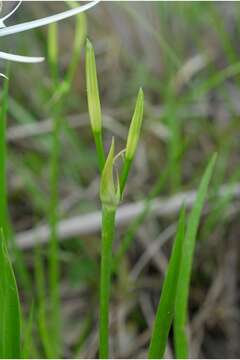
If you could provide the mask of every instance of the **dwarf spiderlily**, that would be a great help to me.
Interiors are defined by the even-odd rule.
[[[2,100],[0,110],[0,154],[0,189],[1,193],[0,200],[0,257],[1,270],[0,279],[0,358],[22,358],[21,343],[21,338],[24,332],[21,332],[20,311],[18,291],[11,263],[7,251],[7,238],[5,242],[6,233],[5,228],[7,213],[6,156],[6,121],[8,81],[4,82]],[[96,0],[58,14],[31,21],[9,26],[5,24],[6,20],[14,14],[21,4],[21,0],[7,15],[0,17],[0,37],[6,36],[33,29],[59,21],[78,14],[87,10],[97,4],[101,0]],[[0,59],[11,61],[26,63],[39,63],[45,59],[42,57],[31,57],[13,54],[0,51]],[[58,333],[51,335],[51,345],[47,352],[51,352],[51,358],[57,358],[60,351],[60,340],[58,343]],[[0,12],[2,9],[2,1],[0,1]],[[0,76],[7,78],[4,74],[0,73]],[[52,297],[52,303],[55,305],[54,299],[56,298]],[[44,351],[46,350],[46,345],[43,343]],[[55,152],[53,152],[53,157],[55,162]],[[58,141],[57,136],[54,135],[56,139]],[[55,257],[54,267],[56,264]],[[56,288],[52,289],[56,292]],[[41,314],[42,318],[45,317]]]
[[[35,20],[14,25],[10,26],[6,26],[5,22],[8,18],[12,16],[19,7],[21,3],[21,0],[13,10],[6,15],[0,18],[0,37],[2,37],[33,29],[53,23],[67,18],[76,15],[89,9],[98,3],[101,0],[96,0],[81,6],[68,10],[64,12],[53,15],[43,18]],[[45,59],[42,57],[29,57],[1,52],[0,50],[0,58],[6,60],[27,63],[36,63],[41,62]],[[5,76],[2,73],[1,76]]]

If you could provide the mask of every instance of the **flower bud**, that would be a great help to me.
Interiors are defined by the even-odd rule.
[[[134,112],[130,126],[128,134],[126,149],[126,153],[125,155],[127,160],[132,160],[135,154],[136,149],[140,134],[141,127],[143,115],[144,97],[143,91],[142,88],[140,88],[137,99]]]
[[[102,173],[100,187],[100,197],[101,201],[104,206],[109,207],[116,208],[120,200],[120,188],[118,178],[117,179],[117,185],[115,188],[113,172],[114,160],[114,138],[113,138],[109,153],[104,166]]]
[[[86,75],[87,91],[88,105],[89,111],[92,130],[95,133],[101,131],[102,125],[101,108],[99,95],[97,75],[95,59],[94,50],[91,42],[87,39],[86,46]]]

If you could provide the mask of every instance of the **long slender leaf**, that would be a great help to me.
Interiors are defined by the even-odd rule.
[[[163,358],[167,342],[169,332],[172,321],[173,320],[178,279],[180,266],[183,252],[182,253],[184,239],[185,221],[185,210],[186,209],[182,208],[179,219],[177,231],[171,256],[160,299],[156,316],[153,329],[149,350],[149,358],[154,359],[159,358]]]
[[[0,263],[1,267],[0,280],[0,358],[20,358],[20,307],[17,287],[15,278],[12,266],[8,255],[6,241],[3,235],[3,231],[1,228],[0,233]]]
[[[176,357],[179,358],[188,358],[188,341],[186,332],[187,312],[189,290],[192,266],[196,237],[202,210],[207,193],[208,187],[216,160],[216,154],[214,154],[207,167],[204,174],[199,187],[195,203],[189,217],[188,226],[187,224],[186,234],[183,246],[183,257],[180,269],[176,301],[174,324],[174,338]]]
[[[7,225],[7,195],[6,172],[6,158],[7,154],[6,135],[6,117],[8,105],[8,84],[9,84],[8,80],[4,80],[4,84],[0,107],[0,175],[1,173],[0,180],[0,228],[3,228],[4,233],[6,237]]]

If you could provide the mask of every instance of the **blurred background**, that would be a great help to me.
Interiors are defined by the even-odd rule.
[[[107,151],[114,134],[118,150],[123,149],[138,90],[142,85],[145,95],[145,109],[142,135],[122,205],[119,210],[118,229],[114,246],[115,261],[119,270],[114,274],[111,302],[111,356],[119,358],[144,358],[175,231],[180,206],[183,201],[191,208],[195,191],[212,152],[218,151],[218,160],[198,235],[191,285],[189,308],[189,332],[191,336],[191,356],[195,358],[240,358],[239,266],[240,150],[240,60],[240,4],[232,2],[102,2],[80,17],[68,19],[58,24],[59,44],[58,66],[60,83],[66,85],[66,79],[73,56],[74,38],[79,46],[79,51],[74,54],[75,63],[69,90],[61,95],[62,88],[54,86],[52,65],[49,59],[50,43],[47,27],[1,39],[1,50],[25,55],[46,56],[46,61],[40,65],[13,64],[9,67],[8,156],[8,190],[10,219],[12,226],[12,237],[18,246],[13,259],[25,314],[29,314],[33,302],[35,313],[39,310],[41,279],[38,266],[41,258],[43,280],[47,272],[50,177],[54,105],[62,96],[61,105],[62,124],[59,169],[58,231],[64,352],[65,357],[91,358],[97,356],[98,290],[100,243],[100,205],[98,197],[99,179],[96,154],[87,113],[84,50],[86,36],[90,39],[95,49],[104,125],[104,144]],[[8,25],[49,15],[68,9],[68,3],[50,1],[24,2],[12,18],[8,20]],[[34,325],[36,347],[40,353],[45,354],[38,342],[40,336],[37,321]],[[14,2],[4,1],[3,12],[13,7]],[[173,357],[171,341],[166,356]],[[6,64],[1,62],[1,72],[6,71]],[[47,280],[42,287],[48,288]]]

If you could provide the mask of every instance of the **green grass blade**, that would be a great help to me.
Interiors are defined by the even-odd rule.
[[[152,359],[159,358],[163,358],[167,342],[169,332],[172,321],[173,320],[178,280],[179,270],[182,258],[183,251],[182,253],[184,239],[185,221],[185,209],[183,208],[180,214],[177,231],[171,256],[160,299],[155,320],[150,344],[148,357]]]
[[[50,237],[48,257],[49,265],[49,271],[48,275],[49,281],[49,293],[50,303],[49,326],[51,335],[49,337],[49,341],[51,344],[52,352],[51,357],[58,357],[61,352],[61,322],[59,278],[60,274],[59,263],[59,258],[58,254],[59,250],[58,237],[59,207],[59,187],[60,165],[61,143],[60,139],[62,128],[62,103],[59,101],[53,104],[52,109],[53,125],[52,140],[50,158],[50,174],[49,183],[50,191],[48,215],[50,230]],[[53,51],[49,56],[51,60],[52,70],[56,75],[58,72],[58,66],[57,51]],[[58,36],[56,29],[50,27],[49,31],[52,32],[51,37],[51,44],[57,50]],[[52,77],[53,85],[53,89],[56,89],[59,83],[59,79]]]
[[[23,331],[22,347],[21,354],[23,359],[38,358],[39,358],[39,355],[36,349],[34,340],[35,340],[33,336],[32,336],[34,329],[34,317],[35,313],[34,308],[34,303],[32,303],[30,310],[30,315],[29,313],[28,318],[25,322],[25,325],[22,326],[24,330]]]
[[[188,358],[188,341],[185,328],[187,320],[187,310],[189,290],[191,273],[196,237],[202,210],[207,193],[208,187],[216,160],[216,153],[210,161],[206,169],[200,184],[195,203],[189,217],[188,226],[187,224],[186,234],[183,246],[183,259],[181,265],[178,283],[175,311],[174,328],[174,338],[176,357],[179,358]]]
[[[0,226],[3,230],[6,237],[7,235],[7,195],[6,172],[6,154],[7,150],[6,139],[6,116],[8,104],[8,87],[9,81],[4,79],[3,93],[2,94],[0,110],[0,168],[1,172],[0,181]]]
[[[41,345],[43,349],[46,358],[52,358],[53,351],[52,344],[51,340],[49,336],[47,320],[47,299],[45,285],[44,261],[41,253],[41,249],[37,243],[34,250],[35,254],[34,266],[35,268],[35,277],[34,279],[36,284],[37,298],[37,305],[36,310],[39,330],[39,334],[41,339]]]
[[[8,254],[7,249],[7,245],[3,235],[3,231],[1,228],[0,233],[0,242],[1,240],[0,249],[1,278],[0,283],[0,358],[20,358],[20,306],[18,292],[15,278],[13,270]]]

